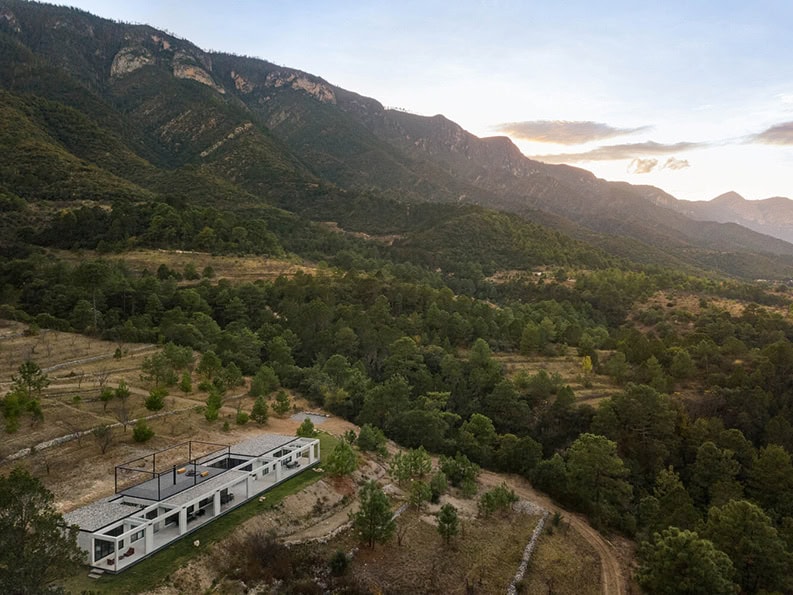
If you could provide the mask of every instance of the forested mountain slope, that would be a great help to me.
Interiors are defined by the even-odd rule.
[[[0,131],[0,192],[27,200],[166,201],[173,205],[231,208],[270,205],[316,219],[339,221],[342,227],[367,232],[405,233],[425,224],[415,219],[406,227],[385,217],[396,209],[375,203],[435,202],[448,204],[447,221],[459,216],[451,205],[474,204],[513,212],[530,221],[554,228],[622,258],[635,255],[639,263],[714,269],[740,276],[793,277],[793,246],[737,226],[698,222],[650,203],[631,185],[607,183],[582,170],[527,160],[507,138],[479,139],[441,116],[426,118],[384,108],[376,101],[336,87],[318,77],[261,60],[204,51],[187,41],[148,26],[115,23],[73,9],[13,0],[0,2],[0,108],[5,112]],[[351,216],[349,203],[369,203],[365,216]]]
[[[163,391],[196,391],[202,404],[185,412],[201,424],[248,423],[248,412],[223,405],[241,390],[264,402],[269,397],[289,411],[288,391],[408,448],[423,447],[442,456],[455,498],[470,495],[478,466],[519,474],[605,531],[618,531],[643,543],[637,580],[651,592],[672,592],[684,572],[706,593],[793,591],[793,462],[793,330],[790,289],[784,282],[745,282],[727,276],[791,278],[791,245],[732,225],[703,225],[646,200],[654,190],[598,180],[583,170],[530,162],[505,139],[478,139],[442,117],[427,118],[396,112],[304,73],[257,60],[201,51],[189,42],[146,26],[113,23],[76,10],[13,0],[0,0],[0,316],[22,323],[32,337],[43,328],[82,333],[116,342],[162,344],[142,365],[150,397],[126,394],[140,410],[163,405]],[[0,437],[34,426],[53,410],[41,405],[49,396],[14,377],[0,401]],[[254,269],[259,256],[284,265],[282,274],[219,277],[211,266],[195,267],[199,259],[233,268],[238,254]],[[142,246],[176,259],[134,265],[129,252]],[[704,556],[667,571],[689,544]],[[125,391],[120,385],[95,392],[103,407]],[[78,410],[86,391],[62,402]],[[581,397],[594,383],[603,394]],[[177,370],[188,377],[179,389]]]

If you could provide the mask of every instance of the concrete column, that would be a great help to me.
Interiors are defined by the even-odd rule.
[[[246,499],[252,497],[252,496],[254,492],[254,479],[253,475],[249,475],[247,476],[246,487]]]
[[[114,561],[112,566],[114,570],[118,570],[119,558],[120,553],[119,548],[119,539],[115,537],[114,542],[114,552],[112,555]]]
[[[221,511],[221,494],[219,491],[215,493],[213,499],[213,515],[218,516]]]
[[[146,554],[151,553],[154,549],[154,523],[148,523],[145,527],[145,537],[144,539],[145,543],[145,547],[144,549]]]
[[[282,477],[282,470],[281,463],[276,461],[275,466],[275,470],[276,482],[280,481]]]
[[[182,507],[179,512],[179,534],[182,535],[187,532],[187,507]]]
[[[308,449],[309,459],[309,464],[313,464],[315,461],[315,457],[314,444],[310,445]]]

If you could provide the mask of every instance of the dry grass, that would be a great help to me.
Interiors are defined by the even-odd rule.
[[[405,512],[398,520],[398,525],[407,529],[400,546],[395,536],[389,543],[370,549],[364,546],[356,554],[351,566],[353,575],[372,592],[405,593],[442,593],[447,594],[466,593],[466,585],[474,586],[477,593],[496,593],[505,591],[519,565],[523,551],[539,518],[516,513],[506,518],[495,517],[490,519],[463,518],[463,531],[446,546],[437,532],[432,515],[421,516],[411,509]],[[328,544],[328,553],[339,549],[348,550],[357,544],[353,535],[349,532]]]
[[[538,594],[552,593],[556,595],[598,595],[602,592],[600,560],[594,549],[573,530],[564,528],[564,520],[560,528],[554,528],[551,534],[546,530],[540,538],[530,562],[519,593]]]
[[[145,269],[152,273],[156,273],[158,267],[162,264],[183,274],[187,264],[192,264],[200,275],[208,265],[214,270],[214,279],[224,278],[236,283],[263,280],[273,280],[282,275],[289,277],[294,275],[299,271],[310,273],[316,272],[316,267],[287,260],[252,256],[219,256],[201,252],[164,250],[137,250],[118,254],[101,254],[91,251],[84,251],[79,253],[67,251],[53,251],[61,260],[73,263],[87,259],[102,258],[108,260],[125,262],[133,272],[140,273]],[[180,284],[192,284],[197,281],[182,280]]]
[[[21,363],[30,358],[44,369],[51,382],[42,395],[43,422],[32,424],[28,416],[22,417],[20,430],[10,435],[0,427],[0,459],[55,438],[119,422],[118,404],[112,401],[105,407],[99,398],[102,385],[115,388],[123,378],[132,392],[128,402],[128,419],[153,415],[143,406],[151,385],[140,378],[143,358],[158,352],[159,347],[152,345],[115,343],[71,333],[43,330],[34,336],[25,335],[26,325],[0,319],[0,396],[11,387],[11,379]],[[114,428],[113,442],[104,455],[91,435],[50,448],[39,448],[31,455],[0,465],[0,473],[6,472],[12,465],[21,464],[37,475],[54,494],[60,509],[66,511],[114,492],[113,466],[187,440],[199,440],[229,444],[263,432],[293,434],[300,422],[272,417],[264,427],[251,422],[243,426],[236,425],[235,418],[237,405],[249,412],[253,405],[244,385],[228,392],[218,422],[206,422],[201,409],[208,395],[197,390],[198,376],[193,376],[193,392],[186,394],[172,386],[162,416],[148,421],[156,436],[149,442],[140,445],[133,441],[131,429]],[[292,398],[297,407],[305,408],[305,400]],[[122,358],[113,357],[117,348],[121,348]],[[222,430],[227,420],[229,431]]]
[[[128,402],[129,419],[147,414],[142,401],[148,394],[148,388],[140,379],[140,367],[144,358],[157,352],[159,348],[153,345],[140,344],[132,345],[99,340],[81,335],[43,329],[34,336],[25,335],[26,325],[0,320],[0,394],[5,394],[11,387],[12,377],[23,362],[29,359],[38,364],[46,373],[51,383],[42,393],[43,423],[29,425],[29,419],[24,417],[19,431],[14,434],[4,434],[0,440],[0,455],[8,455],[17,451],[66,434],[117,422],[115,403],[104,407],[98,397],[103,386],[115,387],[124,378],[130,386],[132,395]],[[113,357],[118,347],[123,357]],[[175,408],[182,399],[175,398],[172,404]]]

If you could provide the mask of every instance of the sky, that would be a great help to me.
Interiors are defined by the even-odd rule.
[[[582,167],[605,179],[655,185],[683,200],[707,200],[732,190],[750,200],[793,195],[793,5],[790,0],[689,0],[681,1],[503,0],[457,1],[234,0],[223,3],[205,0],[60,0],[103,17],[151,25],[191,41],[203,49],[250,55],[320,76],[333,84],[376,99],[385,105],[428,116],[442,114],[478,136],[508,135],[527,156],[551,163],[565,163]]]

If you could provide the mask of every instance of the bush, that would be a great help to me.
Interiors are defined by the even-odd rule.
[[[517,502],[518,498],[514,491],[505,484],[501,485],[486,492],[481,497],[478,506],[480,516],[488,517],[496,511],[507,512],[511,509],[513,503]]]
[[[246,424],[249,420],[249,416],[246,412],[240,411],[236,413],[236,422],[238,425],[242,425]]]
[[[192,392],[192,380],[190,372],[184,371],[181,378],[179,385],[180,390],[185,393],[189,393]]]
[[[278,542],[274,533],[259,530],[232,538],[228,548],[221,553],[221,558],[217,560],[221,571],[230,578],[242,581],[246,583],[267,582],[275,580],[289,580],[294,576],[295,570],[294,566],[296,561],[288,548]]]
[[[147,397],[144,403],[147,410],[152,411],[159,411],[163,409],[165,405],[165,397],[169,393],[163,388],[155,388],[150,391],[149,397]]]
[[[341,550],[336,550],[329,562],[329,567],[333,576],[341,576],[345,574],[349,566],[349,559],[345,552]]]
[[[154,436],[155,432],[145,421],[141,419],[136,424],[133,430],[133,438],[135,442],[142,443],[146,442]]]

